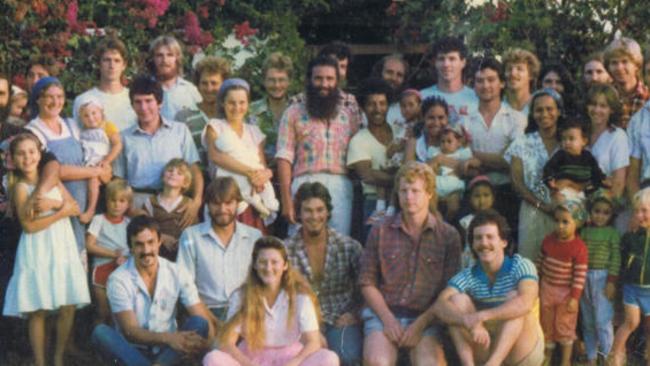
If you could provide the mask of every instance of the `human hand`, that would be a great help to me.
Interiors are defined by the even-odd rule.
[[[471,331],[471,330],[477,326],[482,325],[482,320],[478,312],[474,312],[472,313],[466,314],[462,316],[462,319],[463,325],[466,329]]]
[[[397,345],[400,345],[404,334],[404,330],[399,322],[391,315],[389,320],[383,323],[384,328],[383,331],[386,336],[389,340]]]
[[[343,327],[351,325],[356,324],[360,321],[359,320],[355,315],[350,312],[346,312],[346,313],[341,314],[336,320],[334,324],[337,327]]]
[[[201,203],[201,198],[195,199],[190,200],[183,206],[178,209],[183,213],[180,221],[180,225],[183,229],[187,227],[193,223],[198,217],[198,213],[200,209]]]
[[[61,208],[60,211],[63,215],[68,216],[78,216],[81,212],[79,207],[76,201],[72,200],[64,200]]]
[[[479,324],[470,330],[473,342],[480,346],[484,349],[488,349],[490,345],[490,336],[488,330],[481,324]]]
[[[394,154],[402,151],[405,149],[406,141],[405,139],[400,139],[398,140],[390,143],[387,148],[386,151],[386,156],[387,158],[391,158]]]
[[[566,307],[567,312],[572,313],[574,313],[578,311],[579,304],[577,299],[574,298],[570,298],[567,304],[567,309]]]
[[[296,224],[295,213],[293,202],[290,198],[289,200],[282,200],[282,216],[291,224]]]
[[[184,353],[193,353],[197,352],[201,350],[205,347],[205,340],[197,333],[193,331],[178,331],[180,332],[170,333],[167,343],[172,349]]]
[[[399,343],[400,347],[412,348],[416,346],[420,342],[425,326],[419,319],[417,319],[408,326],[402,335],[401,342]]]
[[[63,201],[61,200],[56,200],[44,197],[42,194],[38,194],[35,198],[32,203],[32,208],[36,213],[40,213],[48,211],[54,209],[58,209],[62,207]]]
[[[613,300],[616,292],[616,288],[614,283],[611,282],[607,282],[605,289],[605,295],[608,300]]]

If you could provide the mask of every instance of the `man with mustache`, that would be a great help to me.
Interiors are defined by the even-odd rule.
[[[181,46],[178,40],[172,36],[164,35],[155,39],[151,43],[149,51],[149,66],[151,74],[160,82],[163,88],[163,102],[161,111],[161,115],[170,120],[174,120],[178,112],[187,109],[192,110],[197,109],[197,104],[202,101],[202,97],[195,85],[182,77],[183,57]]]
[[[338,355],[343,365],[358,365],[361,360],[361,343],[362,337],[359,314],[361,299],[359,289],[356,285],[359,269],[358,263],[362,250],[361,244],[348,236],[339,233],[327,224],[332,211],[332,200],[327,188],[318,182],[302,184],[296,193],[295,202],[302,227],[298,233],[285,241],[289,258],[293,265],[307,278],[318,297],[322,312],[324,324],[321,330],[327,341],[328,347]]]
[[[255,241],[262,236],[261,232],[236,220],[238,204],[243,201],[240,190],[233,177],[218,177],[206,188],[206,204],[210,219],[200,224],[189,227],[181,235],[179,245],[178,264],[188,272],[197,286],[201,298],[215,317],[224,320],[227,313],[228,300],[231,294],[244,283],[247,276]]]
[[[216,324],[207,320],[211,318],[208,310],[200,300],[197,289],[188,273],[181,267],[157,255],[161,244],[159,224],[152,218],[143,215],[133,218],[127,227],[127,237],[131,253],[129,260],[113,272],[109,278],[107,290],[110,305],[116,324],[116,329],[102,323],[94,329],[91,337],[94,344],[102,353],[113,361],[128,365],[145,364],[174,365],[185,355],[197,354],[207,348],[207,336],[213,336]],[[179,329],[176,322],[176,307],[179,299],[190,316]]]
[[[354,106],[342,96],[339,86],[338,64],[336,59],[324,56],[313,59],[307,67],[307,83],[304,97],[297,98],[286,110],[280,122],[276,152],[283,216],[292,224],[296,224],[294,207],[292,197],[302,183],[313,181],[319,181],[329,188],[335,205],[332,212],[331,225],[339,232],[346,235],[350,233],[351,212],[353,191],[351,181],[347,178],[346,154],[349,141],[360,125],[361,118],[355,101]],[[295,227],[289,231],[295,233]]]
[[[405,122],[402,116],[398,99],[401,92],[403,91],[409,70],[409,65],[406,59],[400,54],[391,54],[384,57],[373,66],[372,77],[379,77],[386,81],[393,91],[388,97],[390,103],[386,119],[391,126]]]

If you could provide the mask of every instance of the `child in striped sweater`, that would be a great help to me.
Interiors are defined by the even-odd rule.
[[[614,202],[609,191],[599,189],[592,196],[590,200],[590,225],[581,230],[580,235],[587,246],[589,259],[587,277],[584,291],[580,301],[580,314],[584,341],[589,365],[596,365],[598,354],[604,357],[608,356],[614,338],[612,320],[614,312],[612,302],[615,292],[615,284],[618,277],[620,266],[620,236],[617,230],[612,226],[614,207]]]
[[[576,327],[578,316],[578,305],[583,289],[587,270],[588,256],[587,247],[576,232],[586,219],[586,212],[581,200],[566,199],[556,205],[553,213],[557,225],[555,231],[545,237],[542,243],[541,252],[538,263],[540,276],[541,324],[545,335],[547,360],[551,359],[556,343],[560,343],[561,351],[561,366],[567,366],[571,364],[572,345],[576,337]]]

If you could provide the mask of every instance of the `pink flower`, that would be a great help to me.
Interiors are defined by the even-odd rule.
[[[73,26],[77,24],[78,8],[78,4],[76,0],[74,0],[69,3],[67,8],[65,17],[70,26]]]
[[[235,36],[242,44],[246,46],[250,43],[248,38],[257,34],[258,30],[250,27],[249,21],[245,21],[241,23],[234,26]]]
[[[185,37],[188,42],[192,44],[197,44],[201,43],[201,36],[202,30],[201,30],[197,15],[191,11],[187,11],[184,17],[184,27]]]
[[[206,19],[209,17],[209,9],[207,5],[205,4],[198,6],[198,13],[201,18]]]

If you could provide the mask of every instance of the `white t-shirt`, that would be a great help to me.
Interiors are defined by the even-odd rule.
[[[280,347],[287,346],[299,341],[302,333],[320,330],[314,304],[308,295],[300,294],[296,295],[295,315],[290,327],[287,327],[287,323],[289,310],[289,299],[285,291],[281,290],[273,306],[270,308],[265,298],[263,300],[265,311],[265,347]],[[232,319],[240,309],[241,305],[241,296],[239,291],[234,293],[229,302],[228,314],[227,318]],[[241,335],[241,324],[234,330]]]
[[[357,132],[350,141],[348,148],[346,165],[349,166],[355,163],[363,161],[370,161],[372,169],[378,170],[385,166],[387,160],[386,155],[386,146],[380,143],[366,127]],[[376,194],[376,187],[362,182],[363,191],[364,195],[371,194]]]
[[[202,98],[196,86],[189,81],[182,78],[178,77],[175,84],[169,88],[163,88],[163,101],[160,113],[163,117],[173,121],[177,114],[183,110],[194,110],[198,109],[197,104],[201,102]]]
[[[591,148],[591,152],[597,161],[600,167],[607,176],[611,175],[614,170],[629,166],[630,149],[627,135],[623,129],[617,127],[613,131],[608,129],[606,130],[600,135]]]
[[[95,237],[98,245],[109,250],[122,250],[123,255],[127,256],[129,253],[129,248],[127,244],[127,236],[126,229],[130,220],[125,216],[119,223],[115,223],[108,220],[104,214],[96,214],[93,218],[87,230],[87,233]],[[93,268],[100,265],[111,262],[114,259],[103,257],[93,257]]]
[[[433,86],[423,89],[420,92],[422,96],[422,100],[434,95],[440,97],[446,101],[449,107],[449,124],[454,125],[459,121],[461,117],[470,115],[478,110],[479,101],[473,89],[465,86],[460,90],[454,93],[448,93],[440,90],[437,85],[433,85]]]
[[[73,117],[81,126],[81,122],[77,113],[80,106],[78,104],[82,97],[87,95],[94,96],[102,102],[104,111],[104,118],[108,121],[113,122],[118,128],[121,131],[131,126],[136,123],[137,119],[136,115],[132,107],[129,97],[129,88],[124,88],[119,92],[115,94],[107,93],[102,91],[96,87],[95,87],[76,97],[73,106]]]

